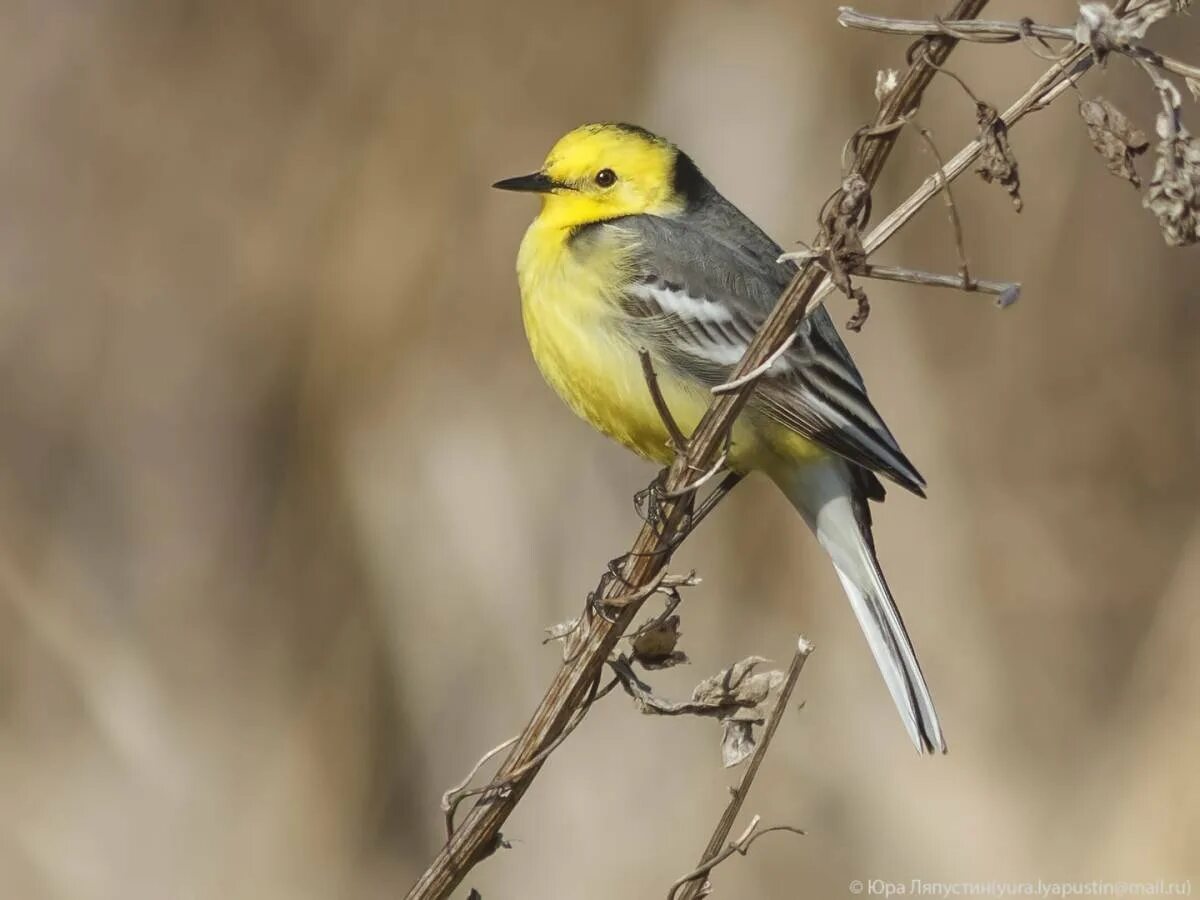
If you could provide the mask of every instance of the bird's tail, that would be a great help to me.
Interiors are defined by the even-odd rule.
[[[830,556],[875,659],[910,736],[919,752],[947,751],[933,702],[902,620],[884,578],[874,551],[866,493],[846,461],[834,457],[775,473],[774,479],[804,518]]]

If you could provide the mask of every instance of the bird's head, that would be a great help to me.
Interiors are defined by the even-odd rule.
[[[554,145],[539,172],[494,183],[499,189],[540,193],[544,199],[540,219],[546,225],[571,228],[628,215],[649,214],[666,216],[682,212],[703,180],[692,161],[671,143],[642,128],[626,124],[590,124],[569,132]]]

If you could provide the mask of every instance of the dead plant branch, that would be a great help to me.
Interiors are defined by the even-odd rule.
[[[745,477],[742,473],[734,472],[729,472],[695,510],[688,523],[689,533],[694,530],[700,523],[733,488]]]
[[[974,290],[966,251],[963,229],[948,179],[942,178],[942,187],[951,224],[954,234],[956,251],[958,256],[960,273],[963,290]],[[945,164],[930,131],[922,126],[919,132],[939,166],[939,175]],[[981,102],[971,94],[978,106],[982,106]]]
[[[657,376],[650,353],[642,347],[639,352],[644,378],[649,390],[656,409],[668,433],[672,448],[678,455],[686,452],[687,440],[673,416],[659,385]]]
[[[711,392],[715,395],[728,394],[752,384],[768,373],[771,367],[790,349],[796,338],[795,332],[786,338],[762,363],[750,370],[722,384],[712,387]]]
[[[845,27],[896,35],[916,37],[951,33],[960,40],[984,43],[1011,43],[1031,38],[1078,43],[1078,26],[1052,26],[1039,24],[1029,19],[1012,22],[976,20],[925,20],[898,18],[866,14],[849,7],[840,7],[837,21]],[[1114,51],[1143,60],[1174,74],[1193,79],[1200,79],[1200,67],[1165,56],[1136,44],[1112,46]],[[1120,18],[1114,10],[1113,15]]]
[[[764,727],[760,739],[738,784],[730,789],[731,797],[701,857],[697,868],[674,883],[668,896],[670,900],[698,900],[705,888],[709,872],[733,852],[746,852],[738,846],[748,848],[749,842],[743,843],[754,830],[758,817],[741,837],[726,849],[725,844],[788,705],[801,671],[814,646],[801,635],[775,705]],[[803,835],[803,832],[789,826],[777,826],[774,830],[789,830]]]
[[[904,201],[878,223],[863,239],[864,249],[869,256],[887,242],[929,202],[942,188],[943,184],[954,180],[963,174],[984,150],[984,141],[978,138],[965,146],[939,170],[930,176]],[[1044,108],[1072,87],[1073,83],[1095,64],[1089,49],[1077,48],[1071,54],[1052,66],[1019,98],[1000,117],[1009,129],[1030,113]],[[822,302],[836,287],[827,279],[815,294],[814,303]]]
[[[606,696],[619,682],[615,677],[603,687],[598,689],[599,679],[594,682],[592,691],[584,703],[578,707],[564,729],[555,738],[519,769],[501,777],[499,776],[487,785],[479,788],[466,788],[478,766],[463,784],[443,795],[443,809],[449,842],[455,834],[454,817],[458,806],[463,800],[476,796],[490,797],[501,799],[507,796],[513,785],[518,783],[531,771],[539,766],[573,731],[584,718],[591,704]],[[498,830],[489,845],[488,855],[501,845],[501,837]],[[519,736],[502,744],[497,751],[514,743]],[[493,753],[489,752],[480,762],[480,766]]]
[[[930,287],[952,288],[967,292],[977,292],[996,297],[996,305],[1002,308],[1012,305],[1019,299],[1021,287],[1019,283],[972,278],[965,281],[961,274],[953,275],[934,273],[900,267],[866,264],[857,274],[865,277]]]
[[[666,492],[665,497],[672,499],[680,498],[699,489],[723,471],[728,460],[728,452],[724,450],[711,467],[698,478],[677,489]]]
[[[466,790],[482,766],[490,759],[516,742],[519,736],[515,735],[490,750],[481,757],[463,780],[443,794],[441,806],[445,815],[447,839],[453,835],[454,827],[453,818],[459,795]]]
[[[711,871],[735,853],[745,856],[756,839],[771,832],[789,832],[803,837],[807,832],[793,826],[781,825],[758,829],[761,816],[755,815],[747,828],[738,839],[730,843],[716,856],[680,878],[673,884],[668,894],[668,900],[677,900],[677,891],[685,884],[703,878],[701,892],[694,895],[698,899],[709,895],[707,877]],[[678,900],[682,900],[684,895],[680,895]]]

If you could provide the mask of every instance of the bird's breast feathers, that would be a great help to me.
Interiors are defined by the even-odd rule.
[[[575,413],[604,433],[648,459],[665,464],[671,457],[668,436],[645,381],[635,342],[624,327],[620,296],[631,280],[629,265],[636,248],[612,233],[604,239],[587,241],[586,250],[573,246],[570,234],[560,229],[551,230],[535,221],[522,242],[518,263],[524,324],[531,350],[545,379]],[[681,428],[690,432],[705,410],[709,396],[702,386],[674,377],[660,366],[660,388]]]
[[[546,381],[579,417],[649,460],[666,464],[672,458],[666,431],[642,373],[638,349],[620,326],[619,292],[629,280],[628,265],[632,248],[616,240],[588,241],[587,253],[579,253],[563,229],[548,229],[534,221],[523,240],[516,270],[521,283],[521,309],[530,349]],[[661,389],[682,427],[692,427],[703,412],[703,391],[673,379],[660,379]]]

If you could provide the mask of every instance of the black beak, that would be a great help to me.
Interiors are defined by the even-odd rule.
[[[506,179],[494,183],[492,187],[503,190],[525,192],[547,193],[560,186],[541,171],[533,174]]]

